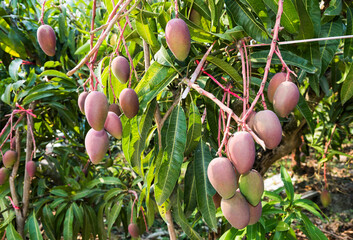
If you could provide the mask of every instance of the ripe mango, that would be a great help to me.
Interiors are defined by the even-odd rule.
[[[254,206],[258,205],[261,200],[262,195],[264,191],[264,182],[262,177],[256,170],[252,169],[251,171],[245,174],[242,174],[239,179],[239,188],[242,194],[250,204]]]
[[[85,104],[85,101],[89,93],[85,91],[86,92],[83,92],[79,95],[78,100],[78,104],[79,108],[83,115],[84,114],[85,114],[84,108]]]
[[[250,211],[248,202],[246,200],[239,191],[236,191],[235,195],[230,199],[222,199],[221,204],[221,208],[224,216],[228,221],[234,228],[241,229],[245,228],[248,224],[250,220]]]
[[[191,39],[189,30],[187,24],[181,19],[176,18],[169,21],[166,26],[165,33],[167,44],[170,49],[176,58],[180,61],[184,61],[188,56],[190,50],[191,44]]]
[[[227,147],[229,157],[236,169],[240,174],[243,174],[251,170],[255,160],[255,144],[251,134],[245,131],[239,131],[229,138],[228,145],[227,144],[228,148]]]
[[[135,238],[138,238],[139,236],[139,229],[137,224],[135,223],[130,223],[128,227],[128,230],[131,236]]]
[[[284,72],[279,72],[281,73],[276,73],[272,78],[269,83],[267,91],[267,96],[270,102],[273,103],[273,98],[276,91],[279,85],[286,80],[286,75],[288,75]],[[289,81],[291,81],[291,77],[289,75]]]
[[[120,105],[124,113],[128,118],[132,118],[137,115],[139,108],[139,102],[138,97],[136,93],[133,89],[129,88],[124,88],[120,94],[119,99]]]
[[[50,56],[54,56],[55,54],[56,40],[56,36],[54,31],[52,27],[48,25],[42,25],[38,28],[37,33],[37,39],[41,48],[46,55]]]
[[[253,205],[249,204],[250,216],[250,220],[248,225],[252,225],[258,222],[261,217],[262,213],[262,205],[261,201],[255,206],[251,206]]]
[[[114,137],[118,139],[121,139],[122,137],[122,124],[120,119],[118,115],[117,115],[113,112],[108,112],[108,114],[105,122],[104,127],[106,130],[108,132]]]
[[[17,152],[12,150],[7,150],[9,151],[6,151],[3,157],[3,165],[7,168],[12,168],[12,167],[16,161],[17,156]]]
[[[98,164],[104,158],[109,146],[109,139],[107,134],[105,130],[97,131],[92,128],[88,132],[85,138],[85,147],[88,155],[90,159],[93,164]]]
[[[236,179],[236,175],[234,170],[232,164],[229,159],[223,157],[220,157],[213,159],[208,166],[207,173],[209,181],[222,198],[227,199],[231,198],[235,193],[235,192],[238,187],[238,185]]]
[[[0,185],[4,184],[7,180],[9,176],[9,170],[7,168],[3,167],[0,169]]]
[[[35,162],[31,160],[32,161],[28,161],[26,164],[26,170],[29,176],[32,178],[35,176],[36,170],[36,164]]]
[[[125,57],[121,56],[118,56],[112,60],[111,69],[114,75],[120,82],[124,84],[125,83],[129,80],[130,72],[130,67],[129,62]]]
[[[114,112],[117,116],[120,116],[121,115],[121,111],[119,105],[115,103],[113,103],[109,105],[108,111]]]
[[[280,117],[284,117],[288,116],[289,113],[293,111],[299,100],[299,90],[297,86],[292,82],[287,81],[280,84],[275,92],[273,99],[273,106],[275,111]]]
[[[257,113],[256,114],[254,118],[254,129],[257,135],[265,142],[266,148],[271,149],[273,149],[279,145],[281,141],[282,137],[282,128],[279,120],[275,113],[270,110],[264,110]]]
[[[85,106],[84,108],[87,120],[89,124],[94,130],[99,131],[103,129],[104,128],[104,124],[107,117],[108,111],[108,102],[106,96],[101,92],[95,91],[93,91],[87,95],[85,102]]]

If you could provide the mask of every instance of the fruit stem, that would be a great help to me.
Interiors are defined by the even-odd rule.
[[[135,198],[132,205],[131,210],[131,214],[130,223],[133,223],[133,212],[135,203],[138,198],[136,191],[132,190],[128,190],[128,193],[130,193],[134,195],[135,197]]]
[[[247,70],[246,73],[247,71],[247,76],[246,93],[246,103],[247,105],[249,101],[249,97],[250,81],[250,76],[251,66],[250,68],[251,61],[249,60],[250,54],[249,56],[249,57],[248,57],[245,41],[242,41],[242,43],[244,50],[245,54],[245,58]]]
[[[114,56],[114,52],[110,55],[109,68],[109,79],[110,87],[112,91],[113,96],[114,100],[113,98],[113,103],[115,103],[117,98],[116,97],[112,83],[111,78],[111,64]]]
[[[44,17],[44,8],[46,1],[47,0],[44,0],[43,5],[42,3],[41,15],[40,19],[41,25],[44,25],[44,19],[43,21]]]
[[[148,232],[148,227],[145,216],[142,206],[140,206],[140,209],[142,214],[146,229],[146,232]]]
[[[175,12],[175,18],[176,18],[180,17],[178,15],[178,2],[177,1],[179,0],[174,0]]]
[[[279,46],[277,45],[275,52],[278,57],[280,60],[282,64],[284,69],[286,69],[286,73],[287,73],[286,77],[286,81],[289,81],[290,74],[293,74],[296,78],[297,76],[288,66],[283,59],[281,53],[279,49]]]
[[[238,42],[237,47],[239,52],[241,56],[242,69],[243,87],[243,100],[244,98],[243,105],[243,116],[246,112],[246,108],[247,90],[247,79],[246,74],[247,70],[245,66],[244,52],[240,42]],[[243,127],[244,123],[245,125],[246,120],[245,118],[242,124],[242,128]]]

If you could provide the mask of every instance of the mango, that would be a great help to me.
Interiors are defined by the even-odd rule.
[[[328,207],[331,203],[332,199],[331,198],[331,194],[325,189],[321,192],[320,197],[320,199],[322,204],[324,208]]]
[[[121,115],[121,111],[119,105],[115,103],[113,103],[109,105],[108,111],[114,112],[117,116],[120,116]]]
[[[105,130],[109,133],[114,137],[118,139],[121,139],[122,137],[122,124],[120,118],[113,112],[108,112],[108,113],[104,126]]]
[[[3,167],[0,169],[0,185],[4,184],[7,180],[9,177],[9,170],[7,168]]]
[[[280,84],[275,92],[273,99],[273,104],[274,110],[280,117],[284,117],[288,116],[289,113],[293,111],[299,100],[299,90],[297,86],[292,82],[287,81]]]
[[[120,105],[124,113],[128,118],[132,118],[137,115],[139,108],[139,102],[138,97],[136,93],[133,89],[129,88],[124,88],[120,94],[119,99]]]
[[[238,185],[236,179],[236,175],[234,170],[232,164],[229,159],[223,157],[219,157],[214,159],[209,163],[207,171],[208,178],[211,184],[219,194],[222,198],[227,199],[231,198],[235,193],[235,192],[238,187]]]
[[[78,100],[78,105],[80,110],[82,114],[85,114],[84,108],[85,104],[85,101],[89,93],[85,91],[86,92],[83,92],[79,95]]]
[[[230,199],[222,199],[221,204],[221,208],[224,216],[233,227],[237,229],[241,229],[245,228],[248,224],[250,220],[250,211],[248,202],[246,200],[239,191],[236,191],[235,195]]]
[[[137,238],[139,237],[139,229],[137,224],[135,223],[130,223],[128,227],[128,231],[132,237]]]
[[[254,118],[254,130],[258,136],[259,137],[265,142],[266,148],[270,149],[274,149],[275,148],[280,144],[282,137],[282,128],[279,120],[275,113],[270,110],[264,110],[257,113],[256,114]]]
[[[165,33],[167,44],[169,48],[177,59],[180,61],[184,61],[188,56],[190,50],[191,44],[191,39],[189,30],[187,24],[181,19],[176,18],[169,21],[166,26]]]
[[[48,25],[42,25],[38,28],[37,33],[37,39],[41,48],[46,55],[50,56],[54,56],[55,54],[56,40],[56,36],[54,31],[52,27]]]
[[[108,102],[106,96],[101,92],[95,91],[93,91],[87,95],[85,102],[84,109],[88,123],[94,130],[99,131],[103,129],[104,128],[104,124],[107,117],[108,111]]]
[[[189,19],[195,24],[200,26],[201,24],[201,16],[199,12],[194,9],[192,9],[190,13]]]
[[[273,103],[273,98],[278,86],[287,79],[286,78],[287,73],[283,72],[279,72],[281,73],[276,73],[272,78],[269,83],[267,91],[267,96],[270,102]],[[289,81],[291,81],[292,80],[290,76],[289,77]]]
[[[109,139],[107,134],[104,130],[98,131],[97,131],[92,128],[88,132],[85,138],[85,147],[88,155],[90,159],[93,164],[97,164],[103,160],[108,149],[109,145]]]
[[[17,152],[12,150],[7,150],[9,151],[6,151],[3,157],[3,165],[7,168],[12,168],[12,167],[16,161],[17,157]]]
[[[130,74],[130,67],[129,62],[125,57],[121,56],[118,56],[112,60],[111,69],[114,75],[120,82],[124,84],[129,80]]]
[[[239,187],[240,191],[242,194],[251,205],[256,206],[261,200],[262,195],[264,191],[264,182],[262,176],[255,170],[253,169],[249,172],[241,175],[239,179]]]
[[[248,225],[252,225],[258,222],[261,217],[262,213],[262,203],[260,202],[257,204],[259,205],[253,206],[250,204],[249,203],[250,216],[250,220],[248,224]]]
[[[35,162],[31,160],[32,161],[28,161],[26,164],[26,170],[29,176],[32,178],[35,176],[36,170],[36,164]]]
[[[228,142],[227,147],[228,154],[230,159],[234,165],[237,171],[241,174],[243,174],[251,170],[255,160],[255,144],[251,134],[245,131],[239,131],[229,138]]]
[[[216,192],[212,197],[216,210],[217,209],[220,207],[221,202],[222,198],[219,194],[219,193]]]
[[[246,124],[251,128],[249,129],[253,130],[253,126],[254,118],[256,114],[256,111],[252,110],[248,116],[247,120],[246,118]],[[241,114],[241,119],[243,116],[243,114]]]

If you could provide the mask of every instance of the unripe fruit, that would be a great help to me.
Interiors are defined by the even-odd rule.
[[[129,80],[130,72],[130,66],[128,61],[125,57],[121,56],[118,56],[112,60],[111,69],[114,75],[120,82],[124,84],[125,83]]]
[[[297,86],[292,82],[287,81],[282,83],[281,83],[278,87],[274,95],[273,100],[273,106],[276,113],[281,117],[285,117],[294,109],[297,104],[299,100],[299,91]]]
[[[269,83],[267,91],[267,96],[269,100],[272,104],[273,101],[273,98],[276,91],[279,85],[286,80],[286,77],[287,73],[281,72],[280,73],[276,73],[272,78]],[[289,75],[289,81],[291,81],[291,77]]]
[[[191,39],[189,30],[187,24],[181,19],[176,18],[169,21],[166,26],[165,33],[167,44],[170,49],[176,58],[180,61],[184,61],[187,57],[189,53],[191,45]]]
[[[133,89],[129,88],[124,88],[120,94],[119,99],[120,105],[125,115],[129,118],[133,118],[138,113],[139,107],[139,102],[138,97],[136,93]]]
[[[207,173],[209,181],[222,198],[227,199],[231,198],[235,193],[235,192],[238,187],[236,179],[236,175],[232,165],[229,159],[223,157],[220,157],[213,159],[208,166]]]
[[[3,167],[0,169],[0,185],[4,184],[7,180],[9,176],[9,172],[7,168]]]
[[[262,195],[264,191],[264,182],[262,177],[256,170],[252,169],[251,171],[245,174],[242,174],[239,179],[239,188],[244,197],[245,197],[250,204],[254,206],[258,205],[261,200]]]
[[[105,122],[104,127],[112,136],[118,139],[121,139],[122,137],[122,124],[120,118],[113,112],[108,112],[107,118]]]
[[[119,105],[115,103],[109,105],[108,111],[114,112],[117,116],[120,116],[121,115],[121,111]]]
[[[85,101],[89,93],[90,92],[83,92],[79,95],[78,100],[78,104],[79,108],[83,115],[84,113],[85,115],[84,105],[85,107]]]
[[[218,209],[220,206],[222,198],[219,194],[219,193],[216,192],[215,196],[214,194],[212,198],[216,209]]]
[[[36,164],[35,162],[31,160],[32,161],[28,161],[26,164],[26,170],[29,176],[32,178],[35,176],[36,170]]]
[[[55,55],[56,39],[55,33],[52,27],[48,25],[42,25],[38,28],[37,33],[37,39],[41,48],[45,54],[49,56],[53,56]]]
[[[266,148],[271,149],[273,149],[278,146],[281,141],[282,137],[282,128],[279,120],[275,113],[269,110],[264,110],[257,113],[256,114],[254,118],[254,129],[257,135],[265,142]]]
[[[197,25],[201,25],[201,16],[199,12],[194,9],[192,9],[190,13],[190,17],[189,18],[193,23]]]
[[[139,229],[137,224],[135,223],[130,223],[128,227],[128,230],[131,236],[135,238],[138,238],[139,236]]]
[[[248,224],[250,220],[250,211],[248,202],[246,200],[239,191],[236,191],[235,195],[230,199],[226,200],[227,199],[222,199],[221,204],[221,208],[224,216],[228,221],[234,228],[241,229],[245,228]]]
[[[328,207],[330,205],[331,201],[331,196],[329,192],[325,189],[324,189],[321,194],[320,197],[321,202],[324,208]]]
[[[4,154],[3,159],[3,165],[7,168],[12,168],[12,167],[16,161],[17,156],[17,152],[12,150],[9,150]]]
[[[250,220],[248,224],[248,225],[252,225],[258,222],[261,217],[262,213],[262,204],[260,201],[259,204],[255,206],[255,207],[250,204],[249,203],[250,216]]]
[[[92,91],[86,98],[85,102],[85,106],[84,108],[87,120],[89,124],[94,130],[99,131],[103,129],[105,121],[107,116],[108,110],[108,102],[106,96],[101,92],[96,91]]]
[[[93,130],[95,129],[90,129],[87,134],[85,138],[85,147],[90,159],[93,164],[98,164],[104,157],[108,149],[109,145],[109,141],[107,133],[103,130],[99,131]]]
[[[239,131],[241,132],[236,132],[234,135],[229,138],[228,145],[227,144],[228,148],[227,147],[229,157],[232,162],[237,170],[240,174],[243,174],[251,170],[255,160],[255,144],[251,135],[251,134],[245,131]]]

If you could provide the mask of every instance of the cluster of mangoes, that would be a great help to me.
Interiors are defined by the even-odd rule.
[[[15,163],[17,159],[17,152],[13,150],[9,150],[4,153],[2,161],[4,166],[0,169],[0,185],[4,184],[7,180],[8,179],[10,174],[10,170],[13,166]],[[31,178],[35,176],[36,170],[36,165],[34,161],[31,160],[26,163],[26,170],[28,174]]]
[[[264,183],[262,177],[256,170],[252,169],[255,159],[256,152],[254,139],[250,133],[246,131],[238,131],[229,138],[227,145],[227,151],[228,158],[223,157],[219,157],[212,160],[208,167],[208,177],[210,182],[217,192],[222,197],[221,204],[222,213],[232,226],[238,229],[254,224],[260,219],[262,211],[261,199],[264,189]],[[271,80],[268,87],[268,98],[273,104],[275,112],[282,117],[287,116],[294,108],[297,104],[299,99],[299,91],[296,85],[288,79],[286,82],[286,73],[277,73]],[[258,112],[252,111],[249,116],[246,122],[251,129],[264,141],[266,148],[270,149],[274,149],[280,144],[282,137],[282,128],[279,120],[276,114],[270,110],[264,110]]]

